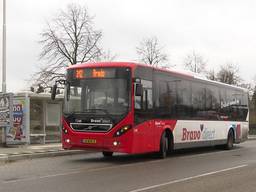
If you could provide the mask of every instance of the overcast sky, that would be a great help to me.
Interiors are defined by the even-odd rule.
[[[184,57],[193,50],[201,54],[208,62],[208,68],[218,70],[219,66],[227,62],[233,62],[239,65],[241,77],[247,81],[251,81],[256,74],[256,0],[7,0],[7,89],[14,92],[22,90],[29,86],[26,80],[30,78],[37,69],[39,64],[38,57],[41,50],[38,41],[46,20],[50,20],[59,9],[63,9],[70,3],[76,3],[84,5],[88,8],[90,14],[95,16],[94,23],[96,29],[102,30],[103,34],[102,44],[105,49],[109,49],[113,53],[118,55],[117,59],[121,61],[132,61],[136,60],[136,47],[143,38],[157,36],[165,51],[169,56],[171,64],[181,68],[183,63]]]

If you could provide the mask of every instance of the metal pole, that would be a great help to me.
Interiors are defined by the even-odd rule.
[[[2,55],[3,53],[2,58],[2,92],[5,93],[6,93],[6,0],[3,0],[3,50]]]
[[[2,92],[5,93],[6,93],[6,0],[3,0],[3,37],[2,41],[3,39],[2,52]],[[2,128],[3,132],[3,146],[6,146],[6,131],[7,127],[4,127]]]

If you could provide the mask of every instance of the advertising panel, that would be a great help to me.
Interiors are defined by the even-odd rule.
[[[19,144],[27,142],[26,127],[26,102],[25,98],[15,98],[13,102],[13,126],[9,127],[7,130],[6,140],[7,144]]]

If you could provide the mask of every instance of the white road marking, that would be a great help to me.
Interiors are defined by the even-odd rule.
[[[216,174],[219,173],[228,171],[241,168],[249,166],[246,164],[243,165],[241,165],[234,167],[224,169],[215,171],[202,174],[194,176],[184,178],[180,179],[174,180],[167,182],[159,184],[146,187],[137,189],[130,191],[127,192],[140,192],[148,190],[157,188],[168,185],[182,182],[194,179],[203,177]]]

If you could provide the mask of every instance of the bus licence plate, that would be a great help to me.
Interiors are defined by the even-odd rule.
[[[97,144],[96,139],[82,139],[82,143],[89,144],[96,144],[96,142]]]

